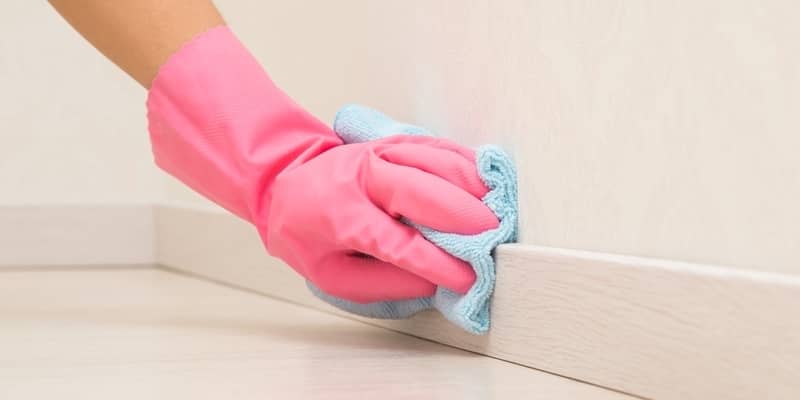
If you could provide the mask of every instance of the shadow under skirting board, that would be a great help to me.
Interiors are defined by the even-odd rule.
[[[753,398],[788,399],[800,397],[800,320],[800,276],[782,275],[679,262],[521,245],[501,245],[497,250],[497,283],[492,307],[493,323],[489,335],[481,337],[467,334],[434,313],[426,312],[402,321],[356,319],[428,339],[636,395],[660,399]],[[347,315],[317,299],[307,291],[304,281],[280,261],[267,255],[253,227],[223,212],[157,205],[155,212],[158,263],[167,267],[339,314]]]

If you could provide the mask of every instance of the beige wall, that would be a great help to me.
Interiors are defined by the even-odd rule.
[[[338,106],[347,102],[363,102],[472,145],[497,141],[515,153],[521,173],[522,243],[650,256],[770,270],[800,272],[800,119],[800,27],[795,20],[800,8],[795,2],[678,2],[640,1],[582,2],[511,0],[502,2],[423,0],[401,2],[345,1],[334,2],[230,1],[218,2],[235,29],[284,88],[323,119],[330,120]],[[170,200],[198,204],[194,197],[170,184]]]
[[[404,2],[342,1],[337,2],[227,1],[218,2],[233,26],[284,88],[326,121],[340,105],[349,102],[367,103],[402,119],[417,122],[470,145],[496,141],[514,152],[520,166],[523,243],[659,257],[800,273],[800,166],[795,154],[800,145],[797,112],[800,108],[800,32],[793,18],[800,9],[792,2],[605,2],[601,3],[512,0],[502,2],[422,0]],[[144,93],[84,43],[43,4],[13,0],[0,17],[4,39],[0,43],[0,114],[5,128],[0,154],[0,202],[137,202],[165,198],[172,203],[207,204],[171,181],[163,182],[151,164],[142,115]]]
[[[161,184],[151,160],[144,117],[144,90],[101,56],[76,33],[43,1],[11,0],[0,5],[0,123],[0,205],[88,203],[150,203],[161,197]]]

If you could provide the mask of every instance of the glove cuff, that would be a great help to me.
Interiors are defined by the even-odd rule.
[[[298,105],[274,84],[258,62],[226,26],[218,26],[198,35],[175,52],[160,69],[149,91],[146,104],[148,125],[154,158],[158,166],[209,199],[248,221],[264,223],[270,201],[269,187],[279,173],[305,162],[342,142],[333,131]]]

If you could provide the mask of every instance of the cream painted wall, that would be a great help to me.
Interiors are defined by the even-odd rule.
[[[426,0],[387,2],[352,0],[334,2],[228,1],[218,2],[235,30],[260,58],[278,83],[320,117],[330,121],[337,107],[350,101],[373,105],[397,117],[420,123],[471,146],[493,141],[504,145],[515,155],[520,169],[523,243],[620,253],[800,273],[800,163],[796,155],[800,146],[800,26],[796,22],[800,6],[791,1],[729,2],[704,0],[697,2],[628,1],[593,2],[508,0],[503,2]],[[170,182],[167,195],[171,202],[202,204],[197,198]]]
[[[0,5],[0,120],[2,127],[0,134],[0,205],[43,204],[88,204],[151,203],[162,197],[162,182],[153,164],[148,142],[144,114],[145,91],[98,53],[76,33],[43,1],[10,0]]]

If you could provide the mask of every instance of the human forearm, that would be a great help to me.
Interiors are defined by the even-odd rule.
[[[160,66],[184,43],[199,33],[225,22],[212,2],[208,0],[148,0],[126,1],[88,0],[49,0],[52,6],[82,35],[95,47],[143,86],[148,89]]]

